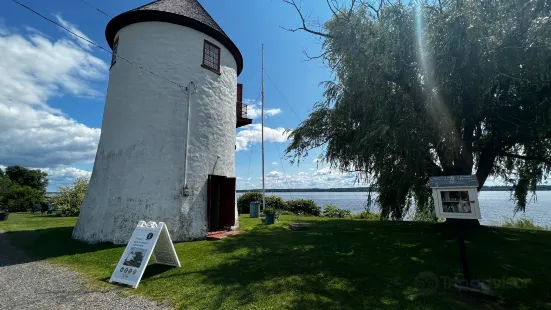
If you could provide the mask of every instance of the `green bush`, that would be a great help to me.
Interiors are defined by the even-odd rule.
[[[56,196],[52,197],[51,202],[55,207],[57,215],[66,217],[73,216],[78,216],[87,190],[88,182],[88,178],[77,178],[72,185],[64,186],[60,187]]]
[[[17,165],[6,167],[5,172],[1,174],[6,176],[15,184],[22,186],[28,186],[41,192],[45,194],[47,186],[49,182],[47,177],[47,173],[37,169],[33,170]]]
[[[43,203],[45,200],[45,198],[42,191],[33,188],[29,186],[23,186],[16,184],[12,184],[10,187],[8,192],[3,195],[2,200],[3,204],[8,207],[7,208],[9,212],[24,212],[30,209],[32,205]]]
[[[19,166],[8,166],[5,172],[0,168],[0,209],[6,209],[11,212],[24,212],[28,210],[34,205],[45,203],[45,193],[48,182],[47,178],[47,174],[39,170],[32,170]]]
[[[325,217],[334,218],[341,218],[350,217],[351,213],[351,211],[342,209],[335,205],[331,204],[324,206],[323,212],[323,216]]]
[[[275,222],[279,222],[280,215],[281,213],[281,209],[277,209],[272,207],[266,207],[263,211],[264,215],[273,214],[274,216]],[[265,220],[263,220],[263,223],[265,223]],[[266,198],[268,198],[267,196]],[[267,201],[266,202],[267,204]]]
[[[363,212],[356,214],[352,214],[351,217],[353,219],[358,219],[375,220],[380,220],[380,215],[378,214],[366,211],[363,211]]]
[[[239,214],[248,214],[250,211],[250,203],[256,201],[261,202],[262,200],[262,193],[253,191],[252,192],[248,192],[243,194],[238,198],[237,203],[238,210]]]
[[[300,199],[295,200],[290,200],[286,202],[286,206],[285,210],[293,212],[295,214],[299,213],[303,215],[320,216],[321,214],[321,208],[312,200]]]
[[[502,227],[513,228],[525,229],[536,230],[549,230],[549,228],[535,225],[532,220],[528,219],[518,219],[516,220],[512,219],[508,219],[502,226]]]
[[[13,185],[14,185],[9,179],[3,175],[3,171],[4,170],[0,169],[0,209],[4,209],[7,208],[7,197],[9,194]]]
[[[267,208],[271,208],[282,211],[286,209],[286,204],[284,200],[280,197],[278,196],[273,195],[269,196],[266,196],[265,199],[265,207]],[[262,201],[262,199],[259,200]]]
[[[279,214],[279,209],[277,209],[270,207],[266,207],[263,212],[265,214]]]

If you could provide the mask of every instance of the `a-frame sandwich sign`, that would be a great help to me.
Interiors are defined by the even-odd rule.
[[[150,258],[153,254],[157,263],[177,267],[181,267],[180,263],[173,245],[166,225],[162,222],[157,223],[151,222],[140,221],[134,231],[127,246],[112,275],[109,282],[116,282],[132,286],[133,288],[137,288]]]

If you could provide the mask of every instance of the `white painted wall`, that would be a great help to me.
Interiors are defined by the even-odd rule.
[[[78,221],[73,232],[73,238],[89,242],[103,242],[126,243],[139,220],[166,222],[173,240],[182,241],[205,238],[207,233],[207,174],[235,177],[234,155],[236,112],[235,108],[237,79],[236,62],[231,53],[216,40],[198,31],[182,26],[158,22],[144,22],[127,26],[119,31],[118,55],[143,65],[147,68],[182,85],[186,85],[192,80],[197,87],[197,94],[192,97],[188,162],[188,184],[191,189],[191,196],[183,197],[184,177],[184,157],[186,130],[187,98],[178,86],[131,65],[119,59],[111,69],[100,140],[91,179]],[[221,76],[202,67],[203,43],[205,39],[221,47]]]

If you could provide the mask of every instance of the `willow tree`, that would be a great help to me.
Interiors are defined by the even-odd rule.
[[[551,166],[551,28],[551,2],[544,0],[527,1],[507,0],[496,1],[458,0],[402,3],[385,0],[361,1],[350,0],[347,7],[336,7],[334,0],[326,1],[333,12],[332,17],[319,27],[312,28],[295,1],[282,0],[296,8],[302,25],[289,31],[306,31],[322,38],[323,59],[333,72],[334,80],[325,82],[324,100],[315,104],[311,114],[290,135],[292,141],[286,151],[294,161],[306,156],[311,149],[321,147],[323,160],[344,171],[357,171],[362,181],[375,185],[383,218],[401,219],[414,202],[418,210],[431,214],[434,208],[427,183],[429,176],[475,174],[481,188],[489,177],[498,177],[512,186],[517,211],[525,209],[528,194],[548,178]]]

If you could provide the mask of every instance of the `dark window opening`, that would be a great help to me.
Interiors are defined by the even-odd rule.
[[[231,227],[235,225],[235,204],[236,178],[213,175],[208,175],[208,188],[207,193],[208,197],[207,206],[207,215],[208,231],[217,231],[230,229]]]
[[[444,212],[453,213],[471,213],[472,211],[469,195],[468,191],[442,191],[441,194],[442,203]]]
[[[114,42],[113,46],[112,57],[111,67],[116,63],[117,57],[117,52],[118,48],[119,38],[117,37]]]
[[[217,46],[205,40],[204,43],[203,56],[203,60],[202,67],[206,68],[219,74],[220,74],[220,48]]]

